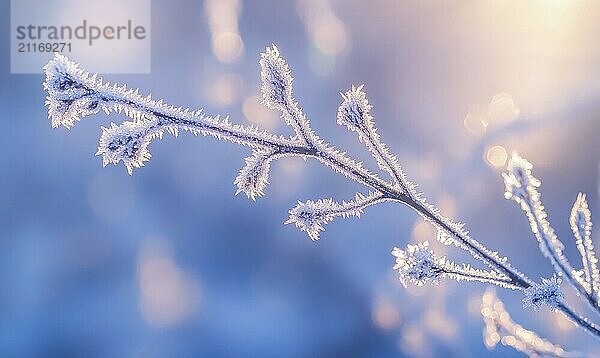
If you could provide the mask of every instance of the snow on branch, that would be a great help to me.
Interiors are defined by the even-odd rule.
[[[555,275],[550,278],[541,278],[541,282],[533,285],[525,289],[525,296],[523,299],[524,307],[532,307],[537,311],[544,305],[553,310],[557,310],[560,305],[564,302],[564,295],[560,289],[561,279]]]

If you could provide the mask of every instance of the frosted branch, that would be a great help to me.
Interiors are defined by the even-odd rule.
[[[347,202],[338,203],[331,199],[320,199],[316,201],[308,200],[304,203],[299,201],[297,205],[289,211],[289,218],[284,224],[294,224],[302,231],[307,233],[311,240],[315,241],[320,238],[320,232],[324,230],[324,225],[330,222],[336,217],[342,217],[346,218],[352,216],[360,217],[364,209],[371,206],[386,200],[386,199],[381,193],[371,193],[367,196],[357,193],[354,200]]]
[[[297,134],[295,138],[285,138],[247,126],[232,124],[225,118],[207,116],[200,110],[195,111],[179,108],[139,95],[137,90],[130,90],[125,86],[109,85],[96,75],[90,75],[64,56],[58,54],[45,66],[46,78],[44,88],[48,91],[47,104],[53,126],[63,125],[69,127],[82,118],[103,109],[107,114],[115,111],[131,117],[133,121],[111,126],[103,131],[97,154],[103,156],[103,164],[124,162],[130,174],[134,168],[141,167],[151,156],[148,148],[153,139],[162,137],[165,130],[176,136],[182,130],[196,134],[209,135],[241,145],[248,146],[259,152],[263,151],[276,153],[272,159],[288,155],[314,158],[348,178],[369,187],[373,192],[380,193],[387,199],[400,202],[412,208],[428,221],[451,237],[458,246],[469,251],[473,256],[506,275],[518,286],[528,285],[529,280],[509,265],[506,259],[489,250],[471,237],[462,227],[441,215],[437,209],[426,202],[423,197],[415,192],[411,183],[408,192],[391,185],[363,167],[362,163],[354,160],[321,139],[310,129],[309,124],[292,97],[291,74],[287,65],[275,47],[268,49],[261,57],[261,76],[263,80],[263,93],[266,104],[282,111],[287,122],[293,127]],[[247,167],[247,171],[240,174],[234,183],[251,198],[255,198],[263,192],[268,172]]]
[[[510,279],[506,276],[493,271],[487,271],[474,268],[467,264],[457,264],[445,257],[437,257],[435,253],[429,248],[429,243],[427,241],[414,245],[408,245],[404,250],[394,247],[391,254],[396,257],[396,263],[393,269],[398,271],[401,282],[405,287],[408,281],[418,286],[430,283],[434,284],[438,284],[441,279],[446,277],[458,281],[475,281],[493,284],[504,288],[519,289],[519,287],[511,283]]]
[[[57,54],[44,68],[46,78],[43,85],[48,94],[46,104],[52,126],[70,128],[82,118],[103,111],[107,114],[122,113],[131,119],[102,129],[97,155],[102,156],[103,165],[123,163],[129,173],[145,164],[151,157],[149,146],[153,140],[162,138],[165,132],[177,137],[181,131],[212,137],[250,148],[252,152],[234,181],[238,193],[243,192],[252,200],[264,194],[272,161],[287,156],[313,158],[349,179],[365,186],[371,193],[366,196],[358,194],[354,200],[340,203],[330,199],[301,202],[290,210],[287,223],[292,223],[314,240],[318,239],[326,224],[337,217],[359,216],[365,208],[389,200],[408,206],[437,229],[440,241],[463,249],[492,269],[488,271],[473,268],[466,264],[455,264],[444,257],[439,258],[424,244],[393,250],[401,280],[422,284],[444,278],[484,282],[508,288],[530,290],[532,304],[543,283],[537,284],[510,265],[507,259],[474,239],[462,225],[444,216],[419,193],[404,174],[397,160],[380,138],[371,115],[371,107],[361,87],[354,87],[342,95],[343,101],[338,110],[338,122],[356,133],[376,160],[380,169],[392,176],[393,182],[386,181],[354,159],[321,138],[311,129],[309,121],[293,96],[291,70],[274,45],[261,54],[260,60],[263,101],[268,107],[279,111],[295,134],[290,137],[279,136],[254,127],[230,123],[227,117],[210,116],[199,110],[177,108],[123,86],[106,83],[98,76],[89,74],[64,56]],[[537,190],[540,182],[531,175],[531,163],[514,155],[506,175],[507,197],[516,200],[526,212],[543,252],[549,257],[559,272],[595,305],[596,290],[600,287],[591,237],[588,233],[592,220],[586,221],[588,210],[584,198],[575,203],[572,226],[581,251],[585,257],[583,277],[579,277],[562,254],[563,247],[548,224]],[[600,332],[596,326],[576,313],[561,300],[556,300],[555,306],[577,324],[599,338]]]
[[[547,219],[547,214],[541,200],[541,195],[538,189],[542,182],[534,177],[532,173],[533,165],[514,152],[507,166],[507,173],[503,174],[506,188],[505,197],[513,200],[519,204],[525,213],[529,221],[531,229],[538,241],[540,249],[543,255],[548,258],[557,273],[566,279],[582,296],[586,298],[592,307],[598,310],[598,306],[596,301],[584,284],[584,282],[577,273],[563,253],[564,245],[557,237],[553,229]]]
[[[533,281],[511,265],[506,257],[501,255],[497,252],[489,249],[478,241],[471,237],[468,231],[464,229],[464,224],[457,223],[442,215],[436,207],[426,202],[422,195],[417,195],[412,202],[406,204],[413,209],[425,220],[434,226],[438,231],[437,239],[444,244],[452,244],[461,249],[465,250],[474,258],[482,262],[492,269],[509,277],[511,282],[515,285],[520,287],[525,288],[531,285]]]
[[[597,303],[598,301],[598,291],[600,288],[600,272],[597,266],[598,260],[596,256],[594,247],[591,236],[592,223],[590,210],[587,203],[585,194],[579,193],[572,209],[569,222],[576,241],[577,247],[582,259],[582,263],[585,280],[585,286],[587,291]]]
[[[346,126],[348,129],[357,133],[360,141],[365,144],[369,151],[375,159],[380,169],[387,171],[404,192],[408,194],[414,194],[414,185],[407,178],[398,162],[397,158],[393,155],[382,141],[380,136],[377,131],[371,112],[372,106],[367,99],[366,94],[362,89],[363,85],[357,87],[353,86],[349,91],[341,94],[343,100],[338,109],[337,124]]]

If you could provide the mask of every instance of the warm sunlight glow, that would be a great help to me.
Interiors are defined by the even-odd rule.
[[[238,29],[238,21],[241,11],[241,3],[237,0],[209,0],[205,2],[205,11],[207,15],[209,28],[211,35],[211,42],[213,54],[220,62],[227,63],[232,63],[238,60],[243,53],[244,44]]]
[[[275,113],[267,108],[261,104],[261,100],[258,96],[255,95],[248,97],[244,100],[242,108],[243,113],[247,120],[253,124],[263,129],[272,130],[276,127],[278,123],[278,119]]]
[[[138,274],[140,294],[140,299],[139,303],[143,318],[151,325],[161,327],[173,325],[182,320],[193,311],[198,299],[198,287],[194,280],[189,277],[177,267],[170,256],[170,248],[161,242],[157,242],[142,248],[139,255],[138,264]]]
[[[506,163],[508,157],[507,152],[505,148],[499,145],[495,145],[487,149],[485,158],[488,164],[496,168],[503,167]]]
[[[230,105],[237,101],[238,101],[244,86],[244,81],[239,75],[235,74],[225,74],[220,76],[219,76],[212,86],[210,93],[214,102],[220,105]]]
[[[377,299],[373,307],[372,312],[372,318],[373,322],[377,327],[382,329],[387,330],[391,329],[399,325],[400,321],[400,315],[398,309],[392,300],[382,297]]]

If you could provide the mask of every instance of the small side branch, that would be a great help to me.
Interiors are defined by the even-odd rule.
[[[360,141],[364,144],[375,159],[379,167],[389,173],[394,181],[406,195],[410,195],[414,194],[414,185],[407,178],[398,162],[397,158],[392,154],[382,140],[378,132],[371,114],[372,106],[369,102],[362,86],[354,86],[348,91],[341,94],[343,101],[338,108],[337,123],[346,127],[350,130],[356,132]]]
[[[398,271],[400,280],[405,287],[408,281],[418,286],[430,283],[434,284],[438,284],[441,279],[446,277],[458,281],[475,281],[492,284],[505,288],[516,289],[522,289],[522,287],[515,285],[511,282],[510,278],[495,271],[487,271],[474,268],[467,264],[457,264],[453,262],[445,257],[439,257],[430,249],[427,241],[414,245],[408,245],[404,250],[396,247],[392,250],[392,254],[396,259],[396,263],[394,269]]]
[[[289,211],[289,218],[284,224],[294,224],[302,231],[306,232],[313,241],[320,239],[320,232],[324,230],[324,226],[335,218],[340,217],[360,216],[365,208],[387,200],[387,199],[382,193],[371,193],[367,196],[357,193],[354,200],[347,202],[338,203],[331,199],[322,199],[315,201],[309,200],[303,203],[299,201],[297,205]]]

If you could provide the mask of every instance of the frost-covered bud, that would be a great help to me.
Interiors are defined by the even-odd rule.
[[[399,279],[405,287],[408,280],[419,287],[429,282],[437,284],[440,278],[443,274],[443,269],[438,264],[436,256],[433,251],[429,248],[429,243],[427,241],[414,245],[407,245],[407,248],[404,250],[394,247],[391,254],[396,257],[396,263],[393,269],[399,271]]]
[[[320,231],[324,230],[324,225],[331,221],[335,216],[333,213],[338,207],[332,199],[321,199],[316,201],[308,200],[304,203],[299,201],[297,205],[289,211],[289,218],[284,224],[294,224],[302,231],[306,232],[313,241],[318,240]]]
[[[44,66],[44,70],[46,78],[43,84],[44,89],[48,92],[45,103],[48,108],[49,116],[51,120],[52,127],[56,128],[61,125],[70,128],[81,118],[99,112],[101,105],[101,99],[98,92],[90,89],[86,84],[88,80],[88,75],[82,70],[78,68],[77,64],[69,60],[64,56],[57,53],[53,59]]]
[[[255,151],[252,156],[245,158],[246,164],[240,171],[234,182],[234,183],[238,188],[236,195],[243,191],[249,199],[255,200],[257,197],[265,195],[264,190],[268,183],[268,179],[271,161],[273,160],[273,152],[269,150],[270,151]]]
[[[261,70],[262,91],[264,102],[270,109],[282,109],[289,104],[292,94],[292,79],[291,72],[285,60],[280,55],[276,46],[272,45],[271,47],[267,47],[265,52],[261,54],[260,64]]]
[[[130,176],[135,168],[139,168],[143,166],[145,161],[148,161],[151,157],[148,146],[154,138],[162,136],[162,131],[152,132],[151,121],[139,122],[126,121],[119,125],[112,123],[109,128],[102,127],[102,133],[96,155],[102,155],[103,161],[103,166],[110,164],[117,165],[121,160],[125,165]]]
[[[342,94],[343,101],[339,107],[337,115],[337,123],[340,125],[345,125],[351,130],[363,130],[366,128],[370,128],[373,124],[373,118],[370,113],[372,107],[369,103],[364,91],[362,91],[363,85],[356,87],[353,84],[352,89]]]
[[[559,305],[564,301],[564,294],[560,289],[561,279],[554,275],[550,278],[541,278],[541,283],[536,283],[524,290],[525,297],[523,299],[524,308],[533,307],[535,311],[539,310],[542,305],[547,305],[550,309],[554,310],[558,309]]]
[[[508,199],[523,199],[527,196],[530,189],[534,189],[540,186],[541,182],[536,178],[532,174],[533,165],[528,161],[515,152],[513,152],[512,156],[507,165],[507,172],[503,174],[506,189],[505,196]]]

